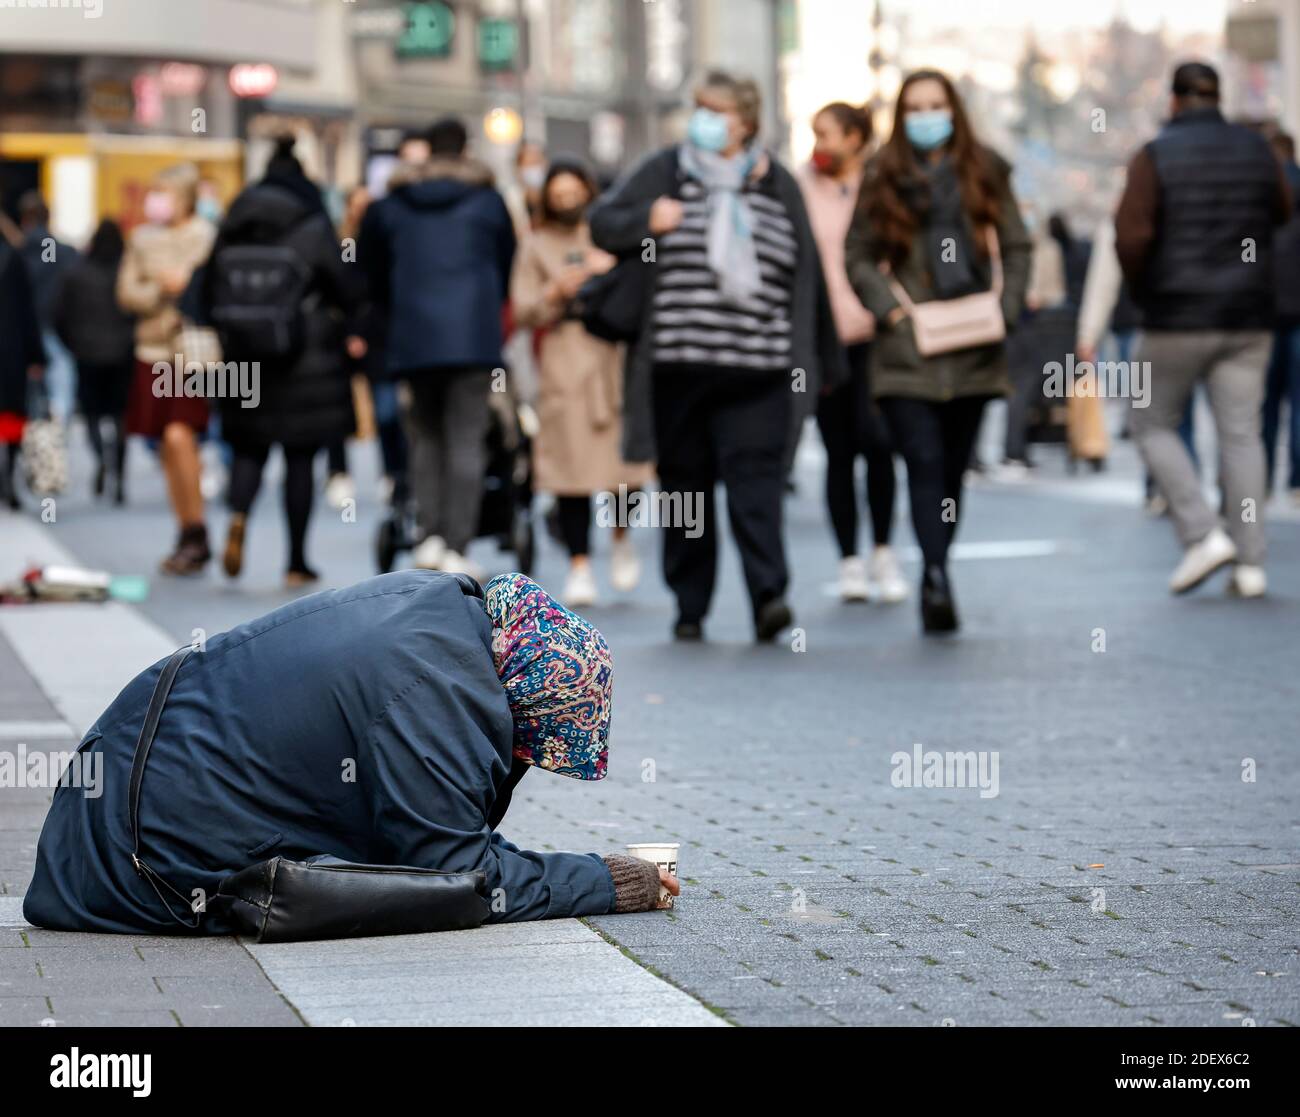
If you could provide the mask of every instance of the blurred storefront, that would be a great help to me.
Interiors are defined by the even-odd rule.
[[[202,3],[178,3],[173,0],[134,0],[100,5],[95,9],[68,7],[19,7],[0,10],[0,203],[10,214],[20,193],[38,187],[51,205],[53,231],[71,241],[83,241],[100,215],[114,215],[129,224],[139,219],[139,208],[147,182],[160,167],[182,160],[195,162],[218,198],[227,202],[244,182],[248,168],[243,140],[279,88],[292,81],[309,81],[319,64],[322,6],[311,0],[206,0]]]
[[[514,152],[521,138],[543,143],[549,152],[583,156],[601,172],[612,173],[638,154],[661,142],[665,123],[678,111],[693,68],[690,55],[695,10],[704,5],[690,0],[460,0],[399,3],[386,0],[360,0],[352,10],[359,106],[373,182],[379,180],[405,129],[426,127],[438,115],[457,115],[469,125],[476,148],[501,176],[508,177]]]
[[[1228,83],[1230,94],[1229,109],[1236,115],[1265,122],[1277,122],[1293,134],[1300,134],[1300,0],[1258,0],[1250,5],[1230,11],[1226,24],[1226,46],[1235,70],[1235,80]]]

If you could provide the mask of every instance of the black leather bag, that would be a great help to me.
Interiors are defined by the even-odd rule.
[[[573,312],[592,336],[613,342],[632,342],[641,331],[652,265],[643,262],[638,255],[623,259],[608,271],[588,278],[580,288],[573,304]]]
[[[244,934],[264,943],[418,933],[476,928],[483,923],[489,911],[485,898],[486,874],[481,870],[456,874],[414,867],[353,864],[326,854],[298,862],[278,857],[251,866],[223,879],[212,905],[219,905]]]
[[[179,670],[192,649],[184,646],[171,656],[158,678],[136,746],[129,787],[128,814],[133,840],[132,863],[137,873],[148,881],[173,919],[191,930],[201,930],[203,915],[212,910],[227,914],[242,933],[266,943],[416,933],[473,928],[483,924],[490,910],[486,897],[486,874],[481,870],[449,872],[414,867],[353,864],[323,853],[299,862],[279,857],[251,865],[221,880],[216,896],[197,912],[186,897],[155,872],[140,856],[139,802],[145,766],[165,703]],[[461,582],[464,593],[482,596],[477,584],[467,579]],[[180,917],[172,905],[176,900],[193,918]]]

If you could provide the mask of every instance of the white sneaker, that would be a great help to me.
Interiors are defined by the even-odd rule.
[[[846,602],[863,602],[869,600],[870,590],[867,574],[867,564],[860,556],[852,555],[841,559],[839,566],[839,577],[838,586],[841,599]]]
[[[456,574],[457,573],[467,574],[482,585],[486,580],[486,572],[480,565],[464,555],[448,547],[443,553],[438,568],[444,572]]]
[[[641,561],[630,539],[626,538],[615,539],[612,545],[610,579],[614,590],[623,593],[631,592],[638,586],[641,574]]]
[[[334,473],[328,478],[324,492],[326,503],[332,508],[338,510],[343,509],[348,501],[355,500],[356,492],[356,486],[350,475],[346,473]]]
[[[571,608],[583,608],[593,606],[597,600],[597,586],[589,562],[570,566],[561,596],[564,604]]]
[[[871,557],[868,577],[875,597],[884,603],[893,604],[906,600],[909,595],[909,588],[902,576],[896,555],[887,544],[875,548]]]
[[[412,556],[413,565],[420,568],[434,570],[441,569],[444,556],[448,553],[445,542],[441,537],[434,535],[426,538],[413,549]]]
[[[1267,579],[1263,567],[1244,564],[1236,564],[1229,585],[1229,593],[1244,598],[1253,598],[1263,596],[1267,588]]]
[[[1197,587],[1220,568],[1234,561],[1237,553],[1236,546],[1221,528],[1215,527],[1203,539],[1187,548],[1183,558],[1171,577],[1169,584],[1171,592],[1178,594],[1185,593]]]
[[[379,479],[376,488],[377,495],[380,503],[385,506],[391,505],[395,489],[395,484],[394,480],[391,476],[385,475]]]
[[[1029,466],[1026,462],[1015,459],[1006,459],[995,467],[991,472],[992,479],[997,482],[1014,484],[1028,481],[1031,476],[1031,471]]]

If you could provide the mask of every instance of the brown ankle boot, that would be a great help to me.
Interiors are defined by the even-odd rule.
[[[211,557],[205,525],[199,524],[183,527],[176,549],[161,564],[160,568],[163,573],[180,576],[190,576],[200,574]]]
[[[246,515],[237,513],[231,515],[223,557],[223,568],[227,576],[231,578],[238,577],[242,570],[243,560],[243,550],[246,531]]]

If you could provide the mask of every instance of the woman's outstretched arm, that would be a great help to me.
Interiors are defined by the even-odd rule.
[[[615,865],[624,884],[618,892],[610,866],[596,853],[538,852],[519,849],[487,824],[493,794],[487,758],[494,748],[468,704],[447,700],[440,686],[449,680],[425,676],[394,696],[372,729],[366,753],[358,767],[359,790],[368,796],[372,811],[376,857],[385,862],[452,872],[482,869],[487,877],[488,922],[511,922],[652,908],[658,897],[657,869],[647,862],[638,875]],[[643,907],[627,906],[646,901]]]

